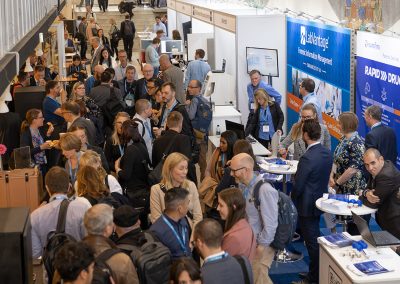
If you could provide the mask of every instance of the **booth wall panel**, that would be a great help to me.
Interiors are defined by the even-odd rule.
[[[238,109],[242,114],[243,123],[246,123],[249,111],[248,110],[247,85],[251,82],[247,72],[246,47],[253,47],[277,49],[278,55],[279,77],[272,78],[272,85],[282,96],[281,108],[285,116],[284,131],[287,135],[286,126],[286,119],[287,115],[286,106],[286,20],[285,15],[264,15],[260,16],[237,16],[237,29],[236,33],[237,41],[237,49],[238,53],[237,58],[237,99]],[[262,28],[263,29],[255,29],[255,27]],[[264,80],[268,80],[265,76]]]

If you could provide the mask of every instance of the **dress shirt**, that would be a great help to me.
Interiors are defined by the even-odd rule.
[[[197,80],[201,82],[203,84],[204,81],[207,74],[211,69],[210,65],[206,62],[204,60],[198,59],[199,60],[190,61],[187,67],[185,76],[184,89],[186,90],[190,81],[193,80]]]

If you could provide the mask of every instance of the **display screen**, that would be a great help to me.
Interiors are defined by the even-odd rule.
[[[278,58],[278,49],[259,48],[251,47],[246,47],[247,71],[249,74],[252,70],[256,70],[260,71],[261,75],[266,76],[279,77]]]
[[[140,42],[140,46],[141,50],[146,50],[147,47],[152,44],[152,39],[142,39]]]
[[[183,51],[183,41],[181,40],[167,40],[161,42],[161,52],[164,53],[182,53]]]

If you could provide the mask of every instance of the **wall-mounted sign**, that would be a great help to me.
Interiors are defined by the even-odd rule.
[[[190,16],[192,15],[192,5],[185,3],[177,1],[176,2],[176,6],[175,10],[179,12],[187,15]]]
[[[215,12],[214,15],[214,24],[219,27],[232,32],[235,33],[236,33],[236,17],[232,15],[230,15],[223,13],[219,12]]]
[[[193,17],[208,23],[213,24],[213,11],[205,8],[202,8],[197,6],[193,6],[192,9],[192,15]]]

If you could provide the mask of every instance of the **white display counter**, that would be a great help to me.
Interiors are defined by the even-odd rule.
[[[238,123],[242,123],[241,117],[241,113],[236,110],[233,106],[215,106],[215,110],[213,112],[213,118],[211,124],[210,131],[210,135],[216,135],[216,129],[218,124],[220,127],[221,133],[225,131],[226,130],[225,125],[225,120],[227,120]]]
[[[368,243],[368,248],[364,250],[370,255],[369,259],[362,259],[353,258],[347,254],[351,247],[337,248],[331,248],[324,244],[320,244],[319,283],[332,283],[339,284],[362,283],[369,283],[373,284],[390,283],[396,284],[400,283],[400,266],[398,265],[400,261],[400,256],[395,253],[391,248],[376,248]],[[394,268],[394,271],[373,275],[358,275],[348,269],[347,266],[353,263],[367,261],[370,260],[377,260],[381,265]],[[361,236],[358,236],[354,239],[361,240]]]
[[[267,156],[271,155],[271,152],[260,143],[258,141],[255,143],[251,143],[252,149],[255,156]],[[211,142],[212,150],[219,146],[220,142],[220,136],[209,136],[209,141]]]

